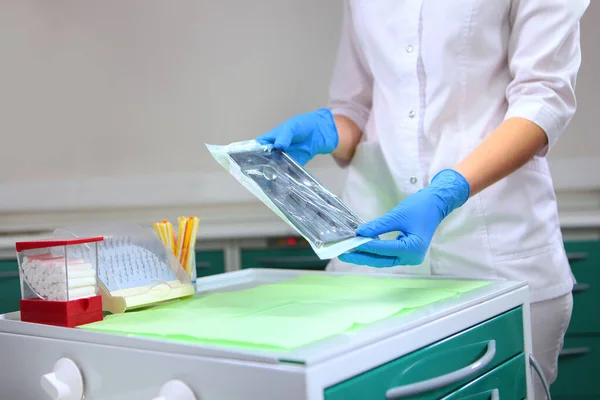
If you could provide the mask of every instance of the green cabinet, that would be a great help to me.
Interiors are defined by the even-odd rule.
[[[450,394],[471,381],[499,366],[522,353],[524,349],[522,309],[518,308],[513,310],[395,360],[326,389],[325,400],[384,400],[389,389],[439,377],[454,372],[480,360],[489,349],[490,341],[495,340],[496,350],[492,359],[486,367],[463,381],[448,385],[440,389],[428,391],[408,398],[421,400],[438,399]]]
[[[196,259],[196,270],[198,279],[199,278],[226,272],[225,271],[225,267],[224,252],[221,250],[198,250],[195,255]]]
[[[563,348],[559,356],[557,379],[550,389],[555,400],[600,399],[600,381],[597,377],[598,365],[600,365],[600,320],[598,310],[600,303],[600,241],[565,242],[565,248],[567,252],[572,270],[577,282],[573,290],[573,314],[567,332]]]
[[[573,298],[574,304],[572,317],[568,329],[568,334],[581,334],[600,333],[600,318],[597,318],[597,310],[600,303],[600,241],[591,241],[587,242],[569,242],[565,243],[565,248],[569,257],[572,270],[577,282],[573,290]]]
[[[288,249],[284,248],[282,249],[243,249],[241,252],[241,264],[242,268],[274,268],[295,269],[318,270],[324,270],[328,262],[327,260],[320,260],[311,248],[292,248]]]
[[[560,397],[572,399],[583,397],[591,399],[600,399],[600,387],[598,375],[600,363],[600,336],[566,336],[563,350],[559,358],[558,378],[551,388],[553,398],[558,398]]]
[[[18,270],[18,264],[16,260],[0,260],[0,314],[11,312],[19,310],[20,290],[20,286]]]

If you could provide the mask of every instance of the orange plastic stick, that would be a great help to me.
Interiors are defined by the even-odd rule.
[[[193,229],[193,223],[194,222],[187,218],[186,223],[186,227],[184,237],[183,249],[180,261],[182,265],[188,274],[189,275],[190,274],[189,267],[187,263],[189,243],[190,238],[192,229]]]

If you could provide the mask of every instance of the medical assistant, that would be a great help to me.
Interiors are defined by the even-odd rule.
[[[346,3],[342,35],[330,91],[330,109],[333,114],[347,116],[362,129],[363,135],[348,169],[348,180],[342,199],[363,218],[368,221],[383,215],[407,197],[426,186],[438,171],[453,167],[475,149],[487,135],[506,119],[513,117],[525,118],[540,126],[548,136],[548,146],[522,168],[474,196],[444,219],[431,242],[428,255],[422,265],[376,269],[332,261],[327,269],[378,272],[426,273],[479,278],[500,278],[528,281],[532,303],[554,298],[570,293],[574,282],[563,246],[554,188],[545,156],[568,125],[576,109],[575,82],[581,59],[578,23],[590,1],[586,0],[464,0],[442,1],[350,0]]]
[[[348,171],[348,179],[342,198],[367,222],[356,229],[359,235],[384,239],[364,244],[328,264],[328,270],[379,273],[395,272],[527,281],[530,289],[533,351],[549,384],[557,378],[557,359],[571,315],[573,278],[563,245],[554,188],[545,156],[565,130],[576,110],[575,83],[581,60],[579,22],[590,0],[346,0],[341,40],[331,84],[329,107],[293,117],[256,140],[282,149],[303,165],[318,154],[332,154]],[[490,149],[488,138],[498,147],[498,134],[513,147],[520,143],[515,134],[524,131],[523,144],[535,144],[539,152],[523,165],[485,189],[471,191],[471,184],[457,169],[475,153],[480,166],[486,155],[480,149]],[[515,148],[505,164],[514,163],[523,150]],[[536,398],[544,398],[540,379],[535,383]],[[490,154],[490,162],[498,163],[497,154]],[[535,126],[535,143],[528,131]]]

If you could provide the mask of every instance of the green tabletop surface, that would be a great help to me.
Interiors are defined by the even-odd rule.
[[[447,299],[458,296],[462,293],[486,286],[490,282],[453,280],[388,278],[348,275],[336,277],[324,275],[304,275],[288,281],[263,285],[241,290],[205,294],[144,310],[106,316],[103,321],[81,326],[81,329],[204,344],[223,344],[236,347],[268,349],[295,349],[332,336],[356,330],[367,325]]]

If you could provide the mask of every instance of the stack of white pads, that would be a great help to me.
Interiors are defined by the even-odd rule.
[[[96,295],[96,271],[91,263],[87,263],[82,259],[67,259],[49,254],[43,254],[34,256],[25,256],[21,265],[26,280],[30,287],[41,297],[47,300],[60,301],[67,301],[67,289],[68,291],[68,300],[87,297]]]

